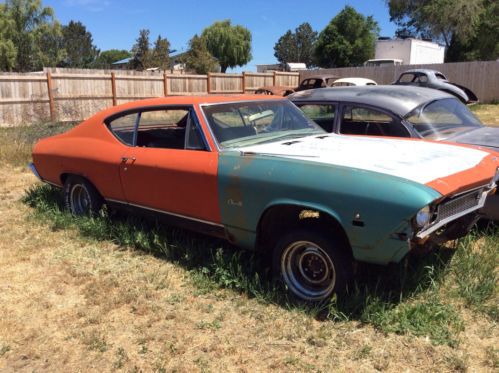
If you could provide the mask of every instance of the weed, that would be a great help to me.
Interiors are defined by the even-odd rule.
[[[354,360],[360,360],[368,358],[372,350],[372,347],[368,345],[363,345],[360,349],[355,352],[354,356]]]
[[[477,237],[470,235],[465,238],[461,241],[456,255],[453,261],[453,270],[455,277],[459,297],[465,300],[466,304],[471,307],[486,314],[496,321],[499,320],[499,315],[497,297],[497,287],[498,279],[496,267],[499,262],[499,233],[488,232],[490,233],[484,237],[483,242],[478,242]]]
[[[109,347],[104,337],[99,334],[96,332],[92,332],[89,334],[82,333],[82,341],[87,347],[90,350],[102,352],[106,352],[107,351]]]
[[[10,346],[8,345],[3,345],[0,349],[0,357],[1,357],[11,350]]]
[[[496,348],[492,346],[488,346],[485,351],[485,362],[488,366],[492,368],[497,369],[499,368],[499,349]]]
[[[117,349],[116,354],[116,359],[113,364],[113,368],[118,369],[119,369],[123,368],[124,364],[129,360],[128,356],[125,350],[121,347]]]

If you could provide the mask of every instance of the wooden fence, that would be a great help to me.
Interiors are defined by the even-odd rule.
[[[44,73],[4,74],[0,75],[0,126],[26,124],[47,121],[78,121],[84,119],[105,108],[140,99],[173,95],[233,94],[252,93],[259,87],[267,85],[276,85],[297,86],[299,82],[299,74],[286,72],[229,74],[215,73],[203,75],[143,73],[122,71],[50,69]]]
[[[484,103],[495,102],[499,101],[499,61],[475,61],[471,62],[420,65],[406,65],[382,67],[359,67],[311,70],[300,72],[301,79],[319,73],[326,73],[336,75],[340,77],[362,77],[375,80],[379,84],[389,84],[396,80],[401,73],[407,70],[419,68],[424,68],[433,69],[442,72],[450,81],[464,86],[472,90],[478,97],[480,102]]]

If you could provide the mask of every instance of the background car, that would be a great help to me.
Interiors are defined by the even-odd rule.
[[[472,112],[456,98],[444,92],[427,88],[396,86],[377,86],[373,87],[346,87],[312,90],[296,93],[287,97],[303,110],[305,114],[328,132],[346,135],[405,137],[461,143],[485,147],[499,153],[499,128],[484,126]],[[499,220],[499,194],[488,202],[485,212],[492,219]]]
[[[318,75],[315,75],[304,78],[300,83],[298,87],[278,86],[266,86],[258,88],[255,92],[257,94],[275,95],[282,96],[286,96],[294,92],[318,88],[331,87],[333,84],[339,77],[335,75],[327,74],[322,74]]]
[[[34,146],[32,171],[44,181],[62,188],[65,204],[74,215],[96,213],[103,204],[159,214],[170,223],[225,239],[239,247],[272,253],[274,271],[279,274],[292,295],[302,300],[321,301],[344,289],[353,275],[353,260],[382,264],[400,261],[407,255],[432,242],[439,243],[465,235],[477,218],[477,214],[499,178],[499,161],[485,151],[429,142],[331,136],[310,120],[287,99],[265,96],[235,96],[169,97],[133,102],[104,110],[66,133],[41,140]]]
[[[358,86],[373,85],[377,85],[377,83],[373,80],[365,78],[349,77],[347,78],[341,78],[334,81],[332,86],[334,87],[345,86]]]
[[[284,86],[265,86],[258,88],[255,92],[255,94],[259,95],[270,95],[283,96],[287,96],[290,94],[294,93],[294,87]]]
[[[478,102],[477,96],[469,89],[463,86],[450,82],[442,73],[435,70],[427,69],[414,69],[403,72],[393,84],[396,85],[406,85],[431,88],[443,91],[453,95],[466,104],[470,104]]]

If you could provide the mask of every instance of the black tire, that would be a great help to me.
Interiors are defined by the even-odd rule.
[[[318,302],[328,299],[335,293],[343,293],[346,289],[349,282],[353,276],[353,264],[349,249],[343,241],[334,237],[334,235],[328,236],[318,230],[310,229],[301,229],[288,233],[279,240],[273,252],[273,269],[275,274],[279,274],[281,281],[283,281],[291,295],[301,301]]]
[[[96,215],[100,210],[103,204],[103,200],[96,188],[87,180],[81,176],[72,175],[68,176],[64,184],[63,192],[64,202],[66,207],[73,215],[78,216],[90,215],[91,216]]]

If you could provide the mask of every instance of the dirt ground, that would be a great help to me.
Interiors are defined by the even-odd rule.
[[[497,367],[497,326],[485,318],[464,310],[465,328],[457,347],[435,346],[427,338],[390,334],[386,335],[358,322],[318,321],[299,310],[259,303],[255,300],[229,290],[200,291],[192,283],[186,270],[162,259],[118,247],[111,243],[85,239],[72,230],[52,230],[45,224],[30,217],[30,209],[19,201],[25,190],[37,180],[23,168],[1,167],[0,176],[0,371],[179,371],[320,371],[361,372],[382,371],[397,372],[494,371]]]

